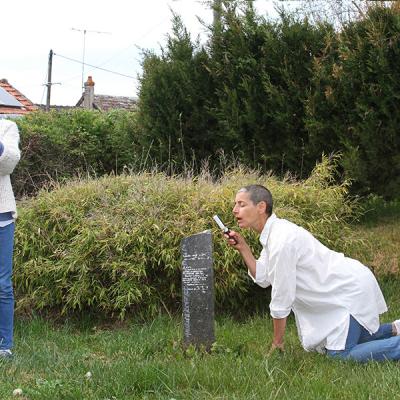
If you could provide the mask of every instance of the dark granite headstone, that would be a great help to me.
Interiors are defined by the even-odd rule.
[[[196,347],[203,347],[208,350],[210,349],[215,340],[214,325],[214,285],[213,264],[212,251],[213,253],[212,236],[210,231],[207,231],[182,239],[182,284],[183,306],[183,322],[184,346],[194,345]]]

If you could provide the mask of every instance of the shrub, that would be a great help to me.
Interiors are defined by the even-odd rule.
[[[211,228],[214,234],[214,260],[216,299],[217,305],[225,310],[249,309],[255,302],[251,300],[254,284],[250,281],[239,255],[226,245],[213,223],[211,216],[217,212],[230,226],[234,227],[231,207],[235,193],[243,185],[256,182],[267,185],[274,193],[277,215],[288,218],[312,231],[324,243],[338,250],[348,250],[354,243],[354,239],[349,240],[347,221],[354,215],[356,204],[346,199],[347,184],[331,185],[332,165],[325,159],[314,171],[310,178],[301,182],[286,180],[282,181],[241,168],[227,171],[219,182],[212,182],[205,174],[197,178],[167,177],[160,173],[113,176],[71,182],[51,192],[41,191],[37,197],[21,203],[16,238],[15,263],[15,281],[20,307],[31,307],[37,309],[61,308],[63,312],[82,310],[125,316],[127,312],[150,316],[165,307],[171,310],[179,309],[181,302],[181,273],[180,244],[181,238]],[[245,233],[255,251],[259,251],[256,235]]]
[[[16,121],[20,127],[22,158],[13,175],[14,188],[17,197],[34,194],[42,187],[54,181],[59,182],[80,174],[92,173],[101,174],[121,171],[125,165],[134,165],[142,154],[136,127],[136,113],[120,110],[116,110],[105,113],[82,109],[73,109],[68,111],[36,112]]]
[[[305,108],[312,72],[313,59],[326,47],[326,37],[332,34],[333,28],[328,25],[315,26],[283,14],[281,21],[272,23],[256,15],[250,2],[224,1],[226,9],[222,14],[221,22],[216,31],[211,30],[209,43],[202,46],[192,41],[178,16],[173,18],[173,30],[160,56],[150,52],[145,54],[140,82],[138,123],[144,134],[149,135],[153,143],[151,155],[159,165],[172,164],[178,169],[194,158],[197,162],[206,159],[212,164],[219,161],[214,156],[222,149],[227,155],[232,153],[242,162],[252,166],[261,165],[267,170],[272,170],[283,175],[287,170],[302,176],[308,176],[324,148],[318,147],[317,155],[308,156],[308,134],[304,125]]]
[[[343,154],[342,165],[345,175],[351,177],[354,182],[353,189],[359,194],[365,195],[369,193],[379,194],[387,199],[400,197],[400,136],[398,132],[399,121],[398,104],[398,95],[400,88],[400,70],[399,66],[400,48],[400,16],[397,10],[376,5],[370,8],[364,19],[348,24],[331,42],[319,59],[315,60],[313,77],[308,104],[308,113],[306,121],[310,139],[317,149],[323,149],[327,152],[340,150]]]
[[[306,19],[300,20],[297,14],[288,15],[282,12],[279,20],[269,21],[255,14],[251,1],[224,0],[220,23],[210,29],[210,41],[203,46],[192,42],[180,20],[175,17],[173,31],[161,55],[145,54],[139,95],[141,108],[138,120],[143,132],[153,140],[152,157],[160,164],[173,164],[176,170],[193,158],[198,161],[206,158],[212,164],[220,148],[227,154],[234,153],[236,158],[247,165],[258,166],[282,176],[287,170],[301,178],[308,176],[320,155],[339,152],[343,154],[340,173],[353,180],[352,191],[362,195],[374,193],[389,199],[400,197],[400,146],[398,102],[400,63],[400,18],[398,8],[388,7],[380,2],[371,6],[363,18],[347,23],[339,32],[329,23],[312,24]]]
[[[213,107],[214,91],[214,86],[207,68],[208,56],[204,48],[200,46],[198,42],[192,43],[190,36],[179,17],[174,16],[173,23],[173,34],[168,36],[167,45],[160,56],[147,52],[144,57],[143,64],[143,74],[140,80],[139,115],[138,120],[142,131],[151,145],[149,152],[151,159],[166,170],[179,169],[181,165],[185,168],[187,163],[198,161],[211,157],[221,144],[229,148],[228,142],[215,133],[216,120],[209,110]]]

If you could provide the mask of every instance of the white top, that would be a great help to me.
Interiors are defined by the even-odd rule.
[[[272,285],[270,309],[271,317],[279,319],[287,317],[292,310],[295,314],[297,329],[303,346],[307,351],[314,350],[320,351],[328,350],[344,350],[347,337],[350,314],[365,328],[372,334],[379,329],[379,314],[388,310],[385,301],[376,279],[370,270],[359,262],[329,249],[313,237],[311,233],[291,222],[278,218],[273,213],[268,219],[261,234],[260,239],[263,249],[256,263],[256,277],[253,281],[262,287]]]
[[[0,120],[0,140],[4,146],[4,150],[0,157],[0,213],[8,212],[12,212],[14,218],[16,218],[16,205],[10,179],[10,174],[12,173],[20,158],[19,143],[19,135],[17,126],[14,122],[6,120]]]

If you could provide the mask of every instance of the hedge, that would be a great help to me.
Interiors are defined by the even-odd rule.
[[[214,225],[212,217],[216,212],[230,226],[235,227],[232,211],[233,198],[237,190],[245,184],[258,183],[267,185],[274,194],[277,214],[307,228],[324,243],[337,250],[349,251],[360,243],[351,237],[348,223],[357,213],[357,204],[347,199],[348,184],[332,185],[333,165],[326,159],[314,169],[309,179],[302,181],[282,180],[242,168],[227,171],[217,183],[205,173],[197,178],[169,177],[161,173],[145,173],[76,180],[51,191],[42,190],[37,197],[24,201],[20,206],[20,215],[17,225],[15,257],[15,282],[19,309],[55,309],[67,313],[83,310],[89,313],[124,316],[129,315],[151,316],[163,309],[178,311],[181,304],[181,267],[180,244],[183,237],[208,229],[212,230],[214,237],[215,284],[217,308],[227,311],[237,312],[255,308],[254,287],[238,254],[227,245]],[[246,235],[256,253],[260,250],[256,236],[247,231]],[[260,291],[261,302],[268,303],[265,291]]]

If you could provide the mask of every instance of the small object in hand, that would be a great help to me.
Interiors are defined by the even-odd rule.
[[[228,235],[231,240],[234,240],[235,244],[237,244],[237,240],[233,237],[230,236],[230,229],[226,226],[223,223],[220,218],[216,215],[214,215],[213,218],[214,220],[222,231],[223,231],[224,234]]]

